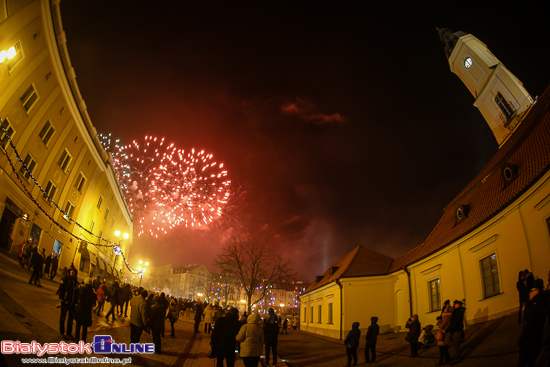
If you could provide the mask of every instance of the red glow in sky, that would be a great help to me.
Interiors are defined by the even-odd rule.
[[[446,27],[475,34],[524,84],[533,97],[543,92],[550,83],[549,56],[545,12],[510,4],[462,6],[452,3],[429,7],[414,3],[328,3],[260,2],[244,6],[228,3],[213,5],[168,0],[151,4],[121,0],[85,2],[61,2],[61,15],[77,80],[96,130],[130,141],[148,135],[165,136],[178,147],[191,147],[211,153],[229,168],[232,185],[246,187],[246,203],[233,207],[231,219],[222,223],[215,231],[174,231],[156,240],[136,238],[130,252],[131,258],[147,258],[152,265],[202,263],[210,267],[213,257],[230,236],[246,232],[268,240],[285,256],[292,258],[307,281],[361,243],[394,258],[422,243],[439,220],[442,210],[483,167],[499,147],[465,86],[450,70],[435,27]]]

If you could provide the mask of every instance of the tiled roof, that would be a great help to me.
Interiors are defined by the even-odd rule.
[[[356,248],[334,264],[332,269],[339,268],[331,274],[327,270],[321,279],[308,287],[306,293],[340,278],[389,274],[432,254],[449,245],[461,237],[471,232],[492,218],[518,198],[544,175],[550,167],[550,87],[540,98],[511,137],[499,150],[484,168],[444,210],[444,214],[429,236],[423,243],[395,259],[395,260],[362,246]],[[506,185],[501,171],[504,164],[517,166],[517,178]],[[460,205],[468,209],[467,217],[457,223],[455,211]]]
[[[341,278],[379,275],[387,273],[389,268],[392,263],[393,259],[385,255],[379,253],[364,246],[358,246],[353,250],[326,270],[321,279],[316,279],[316,282],[307,287],[305,293],[323,286],[330,283],[335,280]]]

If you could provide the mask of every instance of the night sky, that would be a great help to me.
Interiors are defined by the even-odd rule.
[[[148,135],[163,137],[183,149],[205,149],[225,164],[234,185],[246,187],[246,201],[237,212],[238,224],[229,221],[214,231],[180,229],[158,239],[135,237],[129,260],[146,259],[153,265],[203,263],[211,268],[216,253],[230,237],[244,232],[269,241],[275,250],[292,259],[304,280],[309,281],[358,245],[364,245],[394,258],[422,243],[440,219],[443,209],[482,168],[499,148],[481,113],[473,106],[474,98],[456,75],[451,73],[435,27],[446,27],[471,33],[481,40],[505,66],[520,79],[533,97],[542,94],[550,84],[547,9],[499,3],[493,7],[465,2],[437,8],[367,2],[256,2],[252,3],[161,1],[95,1],[61,1],[61,13],[69,54],[91,118],[99,133],[111,133],[125,144]]]

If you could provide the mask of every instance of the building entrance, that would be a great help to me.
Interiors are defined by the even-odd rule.
[[[11,251],[12,239],[12,235],[15,224],[15,222],[19,217],[6,207],[3,212],[2,217],[0,221],[0,244],[1,248],[7,251]]]

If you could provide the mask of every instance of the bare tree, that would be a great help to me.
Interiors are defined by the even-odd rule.
[[[295,275],[292,269],[292,263],[284,259],[278,254],[271,251],[268,243],[251,237],[237,237],[227,242],[221,253],[218,254],[214,263],[221,271],[221,273],[232,274],[241,284],[246,294],[248,314],[250,313],[252,305],[258,303],[265,297],[267,288],[281,280],[290,280]],[[252,303],[252,298],[255,293],[260,296]]]
[[[213,282],[212,289],[212,293],[217,293],[220,299],[219,303],[225,307],[227,306],[230,295],[235,294],[235,290],[237,289],[237,281],[240,285],[240,283],[233,274],[222,271],[218,276],[214,277]]]

